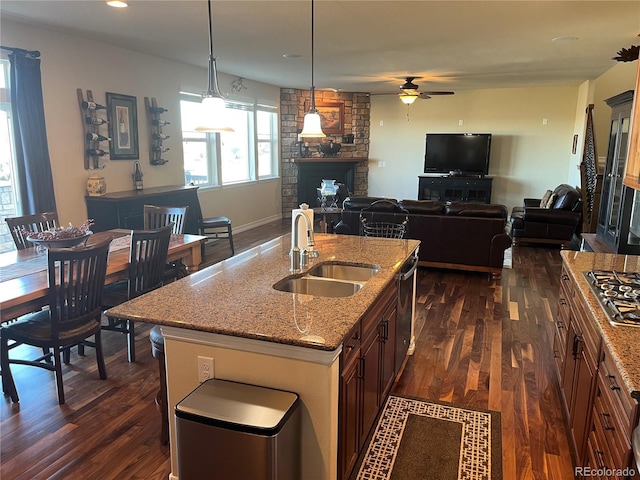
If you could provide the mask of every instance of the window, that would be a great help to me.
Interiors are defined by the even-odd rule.
[[[11,111],[10,88],[9,70],[11,65],[7,59],[0,59],[0,174],[0,193],[2,214],[3,218],[17,215],[19,211],[15,178],[15,158],[13,145]],[[5,222],[3,220],[0,225],[0,252],[15,250],[15,245]]]
[[[226,114],[234,132],[202,133],[194,131],[200,107],[200,97],[190,94],[182,93],[181,106],[185,183],[204,186],[215,186],[249,182],[278,176],[278,140],[277,107],[233,101],[226,102]]]

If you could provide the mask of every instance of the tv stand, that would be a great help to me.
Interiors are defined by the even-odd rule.
[[[443,176],[437,177],[420,175],[419,178],[419,185],[418,200],[435,200],[457,202],[491,203],[492,177],[482,176],[464,177],[466,176]]]

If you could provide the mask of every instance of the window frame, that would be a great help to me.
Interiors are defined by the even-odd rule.
[[[250,101],[233,99],[225,99],[225,108],[245,111],[248,112],[247,119],[247,134],[246,141],[248,178],[239,180],[223,181],[224,173],[221,132],[206,132],[204,138],[200,138],[196,131],[196,136],[184,135],[190,133],[181,126],[181,132],[183,151],[183,168],[186,185],[186,164],[184,160],[184,148],[185,142],[190,141],[204,142],[207,167],[207,183],[194,183],[203,189],[216,188],[224,188],[236,185],[244,185],[272,180],[280,178],[279,111],[279,107],[254,100]],[[259,140],[258,135],[258,112],[265,112],[273,115],[270,132],[268,140]],[[260,167],[259,146],[266,142],[270,142],[270,173],[265,175],[259,175]],[[201,103],[201,95],[181,91],[179,97],[180,103],[185,102]]]

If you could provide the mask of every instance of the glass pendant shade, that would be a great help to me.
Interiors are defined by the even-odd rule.
[[[418,95],[416,94],[403,93],[399,95],[399,97],[403,103],[409,105],[413,103],[418,97]]]
[[[221,131],[231,132],[235,131],[225,122],[226,115],[224,98],[213,96],[205,96],[202,101],[201,108],[201,116],[199,120],[198,125],[194,130],[197,132],[223,132]]]
[[[321,119],[319,113],[316,111],[311,110],[305,114],[302,133],[300,133],[300,137],[304,138],[315,137],[323,137],[327,136],[323,132],[321,126]]]

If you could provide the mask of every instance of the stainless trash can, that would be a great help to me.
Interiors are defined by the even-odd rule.
[[[181,480],[203,479],[246,480],[300,480],[300,431],[299,396],[294,393],[217,379],[210,379],[203,383],[175,406],[178,465],[178,475]]]

